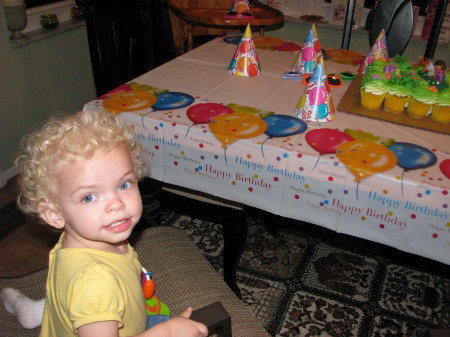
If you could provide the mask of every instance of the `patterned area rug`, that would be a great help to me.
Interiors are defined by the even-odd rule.
[[[355,337],[366,336],[382,337],[380,336],[417,337],[425,336],[428,328],[450,328],[450,289],[449,266],[401,252],[395,249],[364,240],[336,233],[324,228],[295,221],[289,228],[283,228],[274,236],[267,233],[259,219],[248,218],[249,227],[246,247],[239,264],[237,275],[244,302],[252,310],[256,317],[272,336],[282,337],[305,336]],[[221,274],[223,238],[221,225],[168,212],[163,214],[163,224],[185,229],[216,270]]]

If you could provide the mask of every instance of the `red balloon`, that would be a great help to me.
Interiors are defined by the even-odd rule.
[[[245,54],[249,52],[251,49],[251,45],[249,41],[242,41],[239,47],[240,51]]]
[[[450,159],[446,159],[442,161],[439,166],[442,173],[449,179],[450,179]]]
[[[186,112],[187,116],[193,123],[198,124],[205,124],[210,122],[214,118],[225,114],[229,114],[234,113],[232,109],[224,105],[215,103],[200,103],[190,107]]]
[[[247,69],[247,72],[249,76],[257,76],[258,74],[258,68],[257,64],[253,63],[249,65]]]
[[[354,140],[353,137],[341,131],[327,128],[321,129],[315,129],[310,131],[306,133],[305,138],[309,145],[314,149],[321,154],[332,154],[336,153],[336,149],[342,144]]]
[[[316,53],[321,52],[321,48],[319,40],[316,40],[314,43],[314,49]]]

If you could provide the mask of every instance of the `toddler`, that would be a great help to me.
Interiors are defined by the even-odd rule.
[[[192,309],[188,308],[182,315],[152,326],[147,326],[147,316],[141,284],[141,266],[136,253],[127,241],[142,214],[142,203],[137,183],[147,172],[146,164],[132,129],[115,117],[105,113],[91,111],[51,120],[40,129],[24,139],[24,153],[17,161],[23,165],[20,180],[21,191],[18,200],[18,205],[24,212],[36,215],[47,224],[63,231],[60,239],[50,253],[45,303],[40,336],[106,336],[207,336],[207,326],[189,319]],[[10,289],[2,292],[7,310],[14,313],[16,304],[30,300],[14,290]]]

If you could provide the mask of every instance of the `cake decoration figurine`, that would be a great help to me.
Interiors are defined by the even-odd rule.
[[[295,112],[296,116],[306,121],[315,122],[328,122],[335,119],[335,111],[327,79],[327,75],[324,68],[324,64],[322,60],[319,60],[309,81],[305,91],[298,102]]]
[[[389,57],[387,46],[386,38],[385,33],[383,28],[380,33],[371,48],[369,52],[360,66],[358,70],[358,73],[365,74],[367,66],[377,59],[388,59]]]
[[[261,71],[259,60],[257,55],[256,50],[252,36],[250,25],[248,24],[245,31],[244,35],[241,40],[230,63],[228,71],[233,75],[246,77],[255,76],[259,75]]]
[[[430,86],[434,86],[439,92],[449,87],[448,83],[446,81],[446,64],[443,60],[438,60],[434,62],[430,59],[421,58],[419,65],[417,68],[417,74],[421,77],[427,81]]]
[[[302,80],[302,76],[306,74],[312,74],[318,60],[322,60],[321,61],[325,70],[325,65],[323,60],[323,56],[320,44],[315,25],[313,24],[299,52],[298,53],[294,63],[292,66],[290,71],[284,73],[283,78],[290,79],[298,79]]]
[[[224,16],[224,18],[235,19],[254,19],[254,17],[250,9],[250,5],[248,0],[234,0],[234,2],[227,13]]]
[[[446,65],[444,61],[440,60],[439,60],[435,62],[434,71],[434,73],[436,77],[437,82],[441,83],[445,83],[446,82],[445,77],[446,71]]]

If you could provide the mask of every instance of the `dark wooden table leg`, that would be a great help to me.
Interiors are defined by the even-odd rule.
[[[240,299],[241,295],[236,279],[236,271],[239,264],[240,258],[244,249],[247,236],[247,232],[248,226],[246,220],[245,210],[238,210],[230,209],[225,212],[224,217],[223,231],[224,239],[223,263],[224,271],[224,280],[227,284]]]

